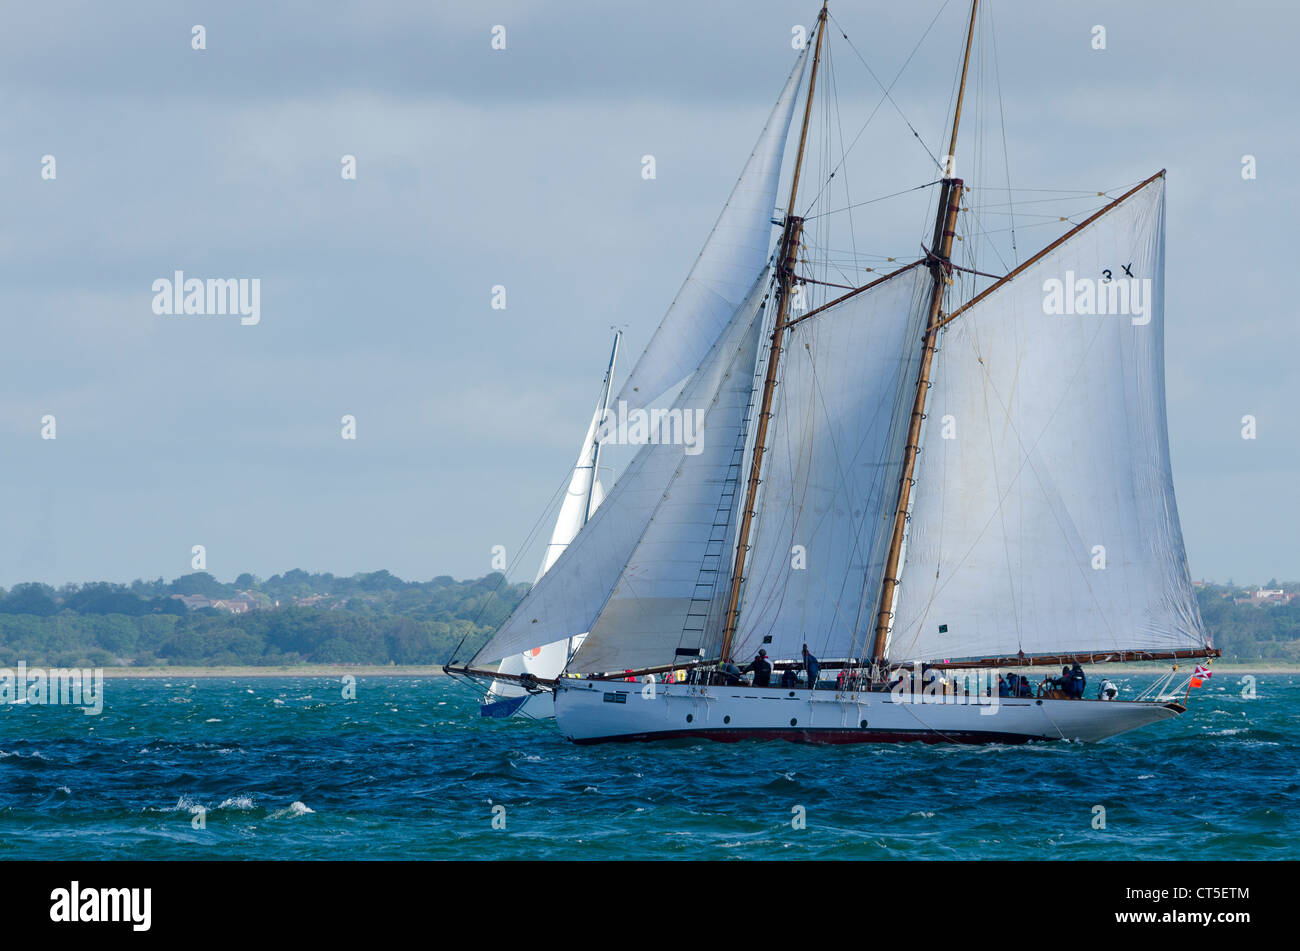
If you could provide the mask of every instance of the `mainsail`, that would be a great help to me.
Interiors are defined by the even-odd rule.
[[[769,274],[764,268],[722,334],[676,400],[668,419],[686,420],[686,413],[702,415],[703,427],[698,434],[703,452],[688,456],[690,447],[680,440],[650,442],[642,446],[594,515],[491,639],[474,657],[472,663],[487,664],[540,643],[566,638],[574,632],[589,631],[609,599],[684,461],[708,457],[715,433],[726,428],[716,414],[719,393],[741,349],[752,344]],[[743,375],[748,390],[753,363]]]
[[[1125,650],[1166,651],[1207,647],[1188,569],[1174,496],[1167,438],[1163,361],[1164,179],[1160,176],[954,319],[940,338],[917,469],[909,533],[888,653],[891,662]]]
[[[774,658],[798,658],[804,641],[818,657],[850,657],[862,626],[870,627],[889,535],[910,401],[919,359],[918,340],[931,276],[924,268],[914,267],[789,327],[768,434],[762,483],[733,655],[748,658],[763,645]]]
[[[806,48],[799,54],[782,91],[729,198],[676,297],[617,396],[633,408],[641,408],[679,383],[700,364],[749,290],[755,275],[762,269],[770,253],[774,204],[790,121],[807,54]]]

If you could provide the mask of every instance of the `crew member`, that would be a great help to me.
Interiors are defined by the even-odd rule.
[[[806,642],[802,647],[802,656],[805,669],[807,672],[808,689],[815,689],[819,674],[820,666],[818,659],[809,651]]]
[[[772,667],[767,657],[765,649],[760,649],[753,661],[740,671],[743,673],[753,672],[753,687],[769,687]]]

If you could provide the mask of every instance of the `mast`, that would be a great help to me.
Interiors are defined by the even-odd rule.
[[[818,17],[817,34],[808,90],[778,259],[777,315],[772,336],[745,499],[728,597],[719,662],[730,661],[737,621],[740,598],[765,444],[777,376],[778,365],[788,319],[791,291],[794,281],[794,271],[804,220],[794,214],[826,22],[828,15],[825,0]]]
[[[892,535],[883,576],[877,622],[870,656],[877,668],[883,660],[892,614],[893,602],[898,583],[899,564],[910,502],[915,464],[930,381],[930,374],[938,331],[942,322],[941,311],[945,290],[951,279],[950,256],[964,182],[954,176],[956,145],[979,0],[972,0],[960,84],[956,100],[949,148],[945,158],[945,166],[931,247],[935,249],[929,261],[933,284],[914,401],[906,443]]]
[[[599,420],[603,421],[608,412],[615,363],[622,332],[616,331],[609,363],[604,381],[603,392],[599,409]],[[598,436],[594,442],[591,461],[592,472],[588,487],[586,501],[583,514],[583,525],[589,520],[593,512],[592,504],[599,467],[599,461],[602,443]]]

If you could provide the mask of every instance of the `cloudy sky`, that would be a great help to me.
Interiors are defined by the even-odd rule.
[[[568,473],[600,383],[613,325],[624,326],[629,367],[670,303],[737,176],[792,62],[791,26],[814,21],[812,0],[608,2],[78,3],[6,3],[0,20],[0,585],[181,575],[201,543],[212,573],[389,570],[408,578],[486,573],[494,544],[515,551]],[[1193,577],[1226,580],[1300,579],[1300,448],[1292,246],[1300,186],[1286,164],[1296,150],[1294,52],[1300,9],[1282,1],[993,2],[983,24],[964,175],[970,185],[1109,191],[1168,167],[1167,376],[1175,482]],[[920,140],[938,152],[967,6],[963,0],[884,4],[840,0],[832,50],[841,125],[851,139],[881,98],[870,72],[897,85],[853,149],[852,196],[865,200],[933,180]],[[261,319],[156,316],[152,283],[173,274],[260,279]],[[925,207],[887,201],[856,217],[856,240],[872,253],[914,255]],[[1017,242],[1021,259],[1064,229],[1024,217]],[[357,439],[340,438],[343,415],[357,417]],[[1257,417],[1258,439],[1240,438],[1245,414]],[[342,156],[356,155],[356,181],[340,176]],[[493,285],[507,287],[507,309],[491,309]],[[506,27],[506,50],[491,49],[493,26]],[[41,439],[43,416],[55,416],[57,439]],[[656,156],[656,179],[641,178],[644,154]],[[1241,177],[1245,154],[1256,156],[1258,178]],[[1092,49],[1093,26],[1106,27],[1106,50]],[[205,27],[206,50],[191,48],[194,25]],[[536,554],[517,573],[531,581]]]

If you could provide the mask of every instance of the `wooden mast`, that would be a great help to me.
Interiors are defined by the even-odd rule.
[[[788,318],[795,263],[802,233],[803,219],[794,214],[826,21],[828,15],[825,0],[818,17],[817,35],[799,142],[778,258],[777,315],[773,331],[757,426],[748,482],[728,596],[719,662],[730,661],[739,608],[739,603],[767,433],[777,376],[778,365]]]
[[[931,247],[935,250],[929,262],[932,278],[932,290],[913,407],[906,443],[893,529],[882,581],[879,608],[871,653],[872,662],[878,669],[885,660],[884,654],[892,615],[893,602],[898,583],[898,570],[908,514],[915,464],[930,381],[930,373],[938,330],[942,322],[941,309],[946,288],[951,281],[949,264],[957,217],[963,189],[963,181],[954,176],[956,145],[979,0],[972,0],[971,11],[960,83],[956,101],[949,148],[945,158],[945,166]]]

